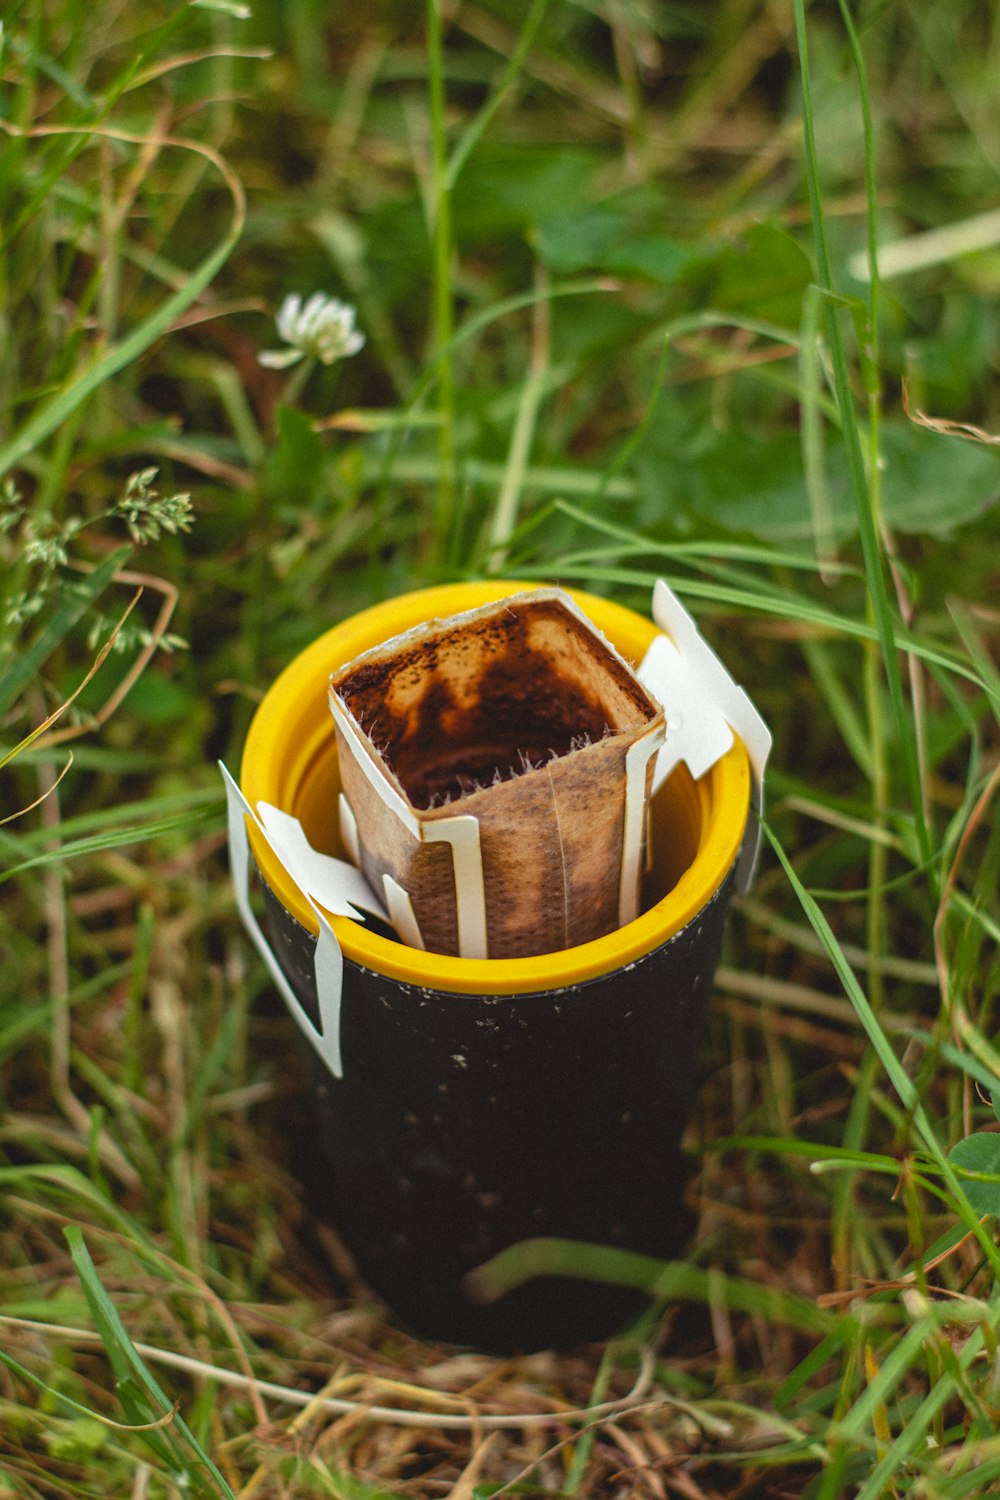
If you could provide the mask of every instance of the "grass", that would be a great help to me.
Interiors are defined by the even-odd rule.
[[[0,1497],[494,1495],[960,1499],[1000,1482],[996,1104],[1000,854],[996,565],[998,274],[992,201],[1000,141],[991,108],[1000,28],[983,7],[719,0],[713,7],[563,0],[348,7],[157,3],[143,8],[13,0],[0,43],[0,714],[0,955]],[[689,1143],[696,1228],[686,1259],[666,1265],[546,1240],[507,1254],[482,1273],[493,1286],[567,1264],[650,1291],[650,1312],[619,1341],[508,1360],[414,1340],[360,1283],[330,1229],[309,1220],[291,1138],[300,1087],[291,1031],[239,926],[226,874],[219,756],[235,764],[256,701],[295,652],[348,613],[406,587],[487,573],[578,582],[646,611],[654,578],[668,577],[775,731],[765,855],[756,885],[731,918]],[[367,345],[347,361],[264,369],[282,297],[317,289],[355,304]]]

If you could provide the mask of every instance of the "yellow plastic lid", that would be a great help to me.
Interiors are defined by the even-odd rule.
[[[471,994],[524,994],[574,985],[625,966],[665,943],[697,916],[722,884],[739,851],[749,807],[750,769],[745,748],[738,737],[730,750],[697,784],[680,765],[654,798],[650,903],[636,920],[605,936],[578,946],[531,958],[467,959],[418,950],[385,937],[346,917],[330,918],[346,958],[393,980],[441,991]],[[451,616],[538,585],[510,580],[450,584],[403,594],[352,616],[318,638],[284,670],[262,700],[249,729],[241,765],[241,787],[250,805],[266,801],[299,818],[310,844],[321,851],[345,857],[339,842],[337,759],[333,720],[326,700],[329,674],[361,653],[427,620]],[[626,659],[637,665],[659,631],[653,622],[621,606],[585,592],[565,590]],[[254,858],[265,882],[296,922],[315,933],[318,927],[312,909],[252,823],[248,831]]]

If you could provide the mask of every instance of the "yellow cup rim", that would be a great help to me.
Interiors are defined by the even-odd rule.
[[[391,980],[440,991],[470,994],[524,994],[565,988],[623,967],[659,947],[687,926],[715,895],[738,855],[749,807],[750,771],[746,750],[737,736],[732,747],[695,785],[701,802],[702,828],[695,859],[671,891],[628,925],[591,942],[537,957],[506,959],[465,959],[415,949],[386,938],[347,917],[332,917],[332,925],[346,958]],[[351,616],[316,639],[279,675],[260,703],[249,728],[241,764],[241,788],[252,808],[262,800],[292,813],[298,790],[317,756],[331,753],[334,746],[333,721],[326,704],[329,672],[365,651],[426,620],[448,617],[538,585],[509,579],[439,585],[399,595]],[[637,663],[656,635],[659,627],[630,609],[591,594],[570,588],[565,590],[624,657]],[[314,934],[319,929],[314,912],[252,822],[248,831],[253,854],[264,881],[292,917]]]

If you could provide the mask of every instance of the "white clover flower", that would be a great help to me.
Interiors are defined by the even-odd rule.
[[[317,291],[303,304],[300,294],[291,294],[285,297],[277,314],[276,323],[279,335],[291,348],[263,351],[257,356],[261,365],[276,369],[286,369],[308,355],[326,365],[359,352],[365,342],[365,335],[355,328],[356,308]]]

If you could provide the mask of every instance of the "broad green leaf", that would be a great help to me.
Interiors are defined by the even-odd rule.
[[[976,1132],[957,1143],[948,1154],[948,1160],[958,1172],[970,1204],[981,1214],[1000,1215],[1000,1132]]]
[[[614,275],[642,277],[669,285],[673,285],[698,258],[688,247],[655,234],[639,234],[628,237],[610,250],[603,267]]]
[[[974,295],[970,292],[965,297],[950,296],[942,307],[940,319],[932,322],[929,328],[913,327],[906,343],[906,363],[913,389],[921,392],[920,406],[933,413],[943,410],[947,415],[958,416],[974,410],[993,375],[1000,338],[1000,310],[994,295]]]
[[[631,223],[625,214],[606,208],[582,207],[548,215],[537,227],[533,242],[539,257],[552,271],[562,274],[591,270],[626,276],[637,276],[668,284],[675,283],[692,262],[693,252],[687,247],[665,236],[648,232],[645,227]]]
[[[539,257],[551,270],[563,274],[606,267],[607,259],[626,232],[626,222],[623,215],[608,208],[582,206],[547,214],[538,224],[534,238],[535,249]]]
[[[280,407],[278,414],[278,440],[265,469],[265,485],[267,492],[279,501],[299,508],[307,506],[325,487],[328,462],[323,440],[316,431],[313,421],[302,412],[290,407]]]
[[[128,705],[131,717],[153,724],[165,724],[196,716],[198,712],[198,701],[194,694],[183,686],[178,679],[155,670],[146,670],[129,690]]]
[[[462,173],[453,192],[454,223],[458,242],[468,242],[512,234],[520,235],[551,213],[553,206],[583,204],[588,196],[590,178],[601,159],[598,153],[581,148],[561,145],[537,145],[526,143],[480,145],[476,153],[475,172]]]
[[[779,432],[765,438],[751,432],[733,430],[719,435],[708,450],[676,469],[671,479],[682,508],[699,523],[709,521],[733,531],[746,532],[765,540],[807,542],[814,532],[804,484],[799,436],[793,431]],[[830,526],[834,534],[843,538],[854,530],[854,513],[845,484],[830,481]]]
[[[736,242],[720,253],[713,267],[709,285],[708,300],[713,308],[767,317],[797,330],[801,323],[803,296],[812,279],[812,268],[808,257],[795,239],[772,224],[762,223],[753,226]]]
[[[884,512],[891,525],[898,531],[945,536],[991,509],[1000,497],[1000,458],[994,450],[979,444],[918,428],[887,424],[883,432],[881,448],[883,458],[882,493]]]
[[[813,534],[798,433],[790,429],[763,436],[753,431],[733,429],[713,436],[700,452],[669,445],[655,429],[636,455],[636,468],[642,488],[659,497],[661,515],[691,516],[698,525],[708,522],[770,541],[809,543]],[[888,523],[899,532],[946,536],[989,510],[1000,496],[1000,462],[991,451],[961,440],[899,424],[885,424],[882,435],[882,509]],[[827,444],[826,457],[830,534],[842,541],[857,532],[857,515],[849,487],[845,449],[836,437]]]

